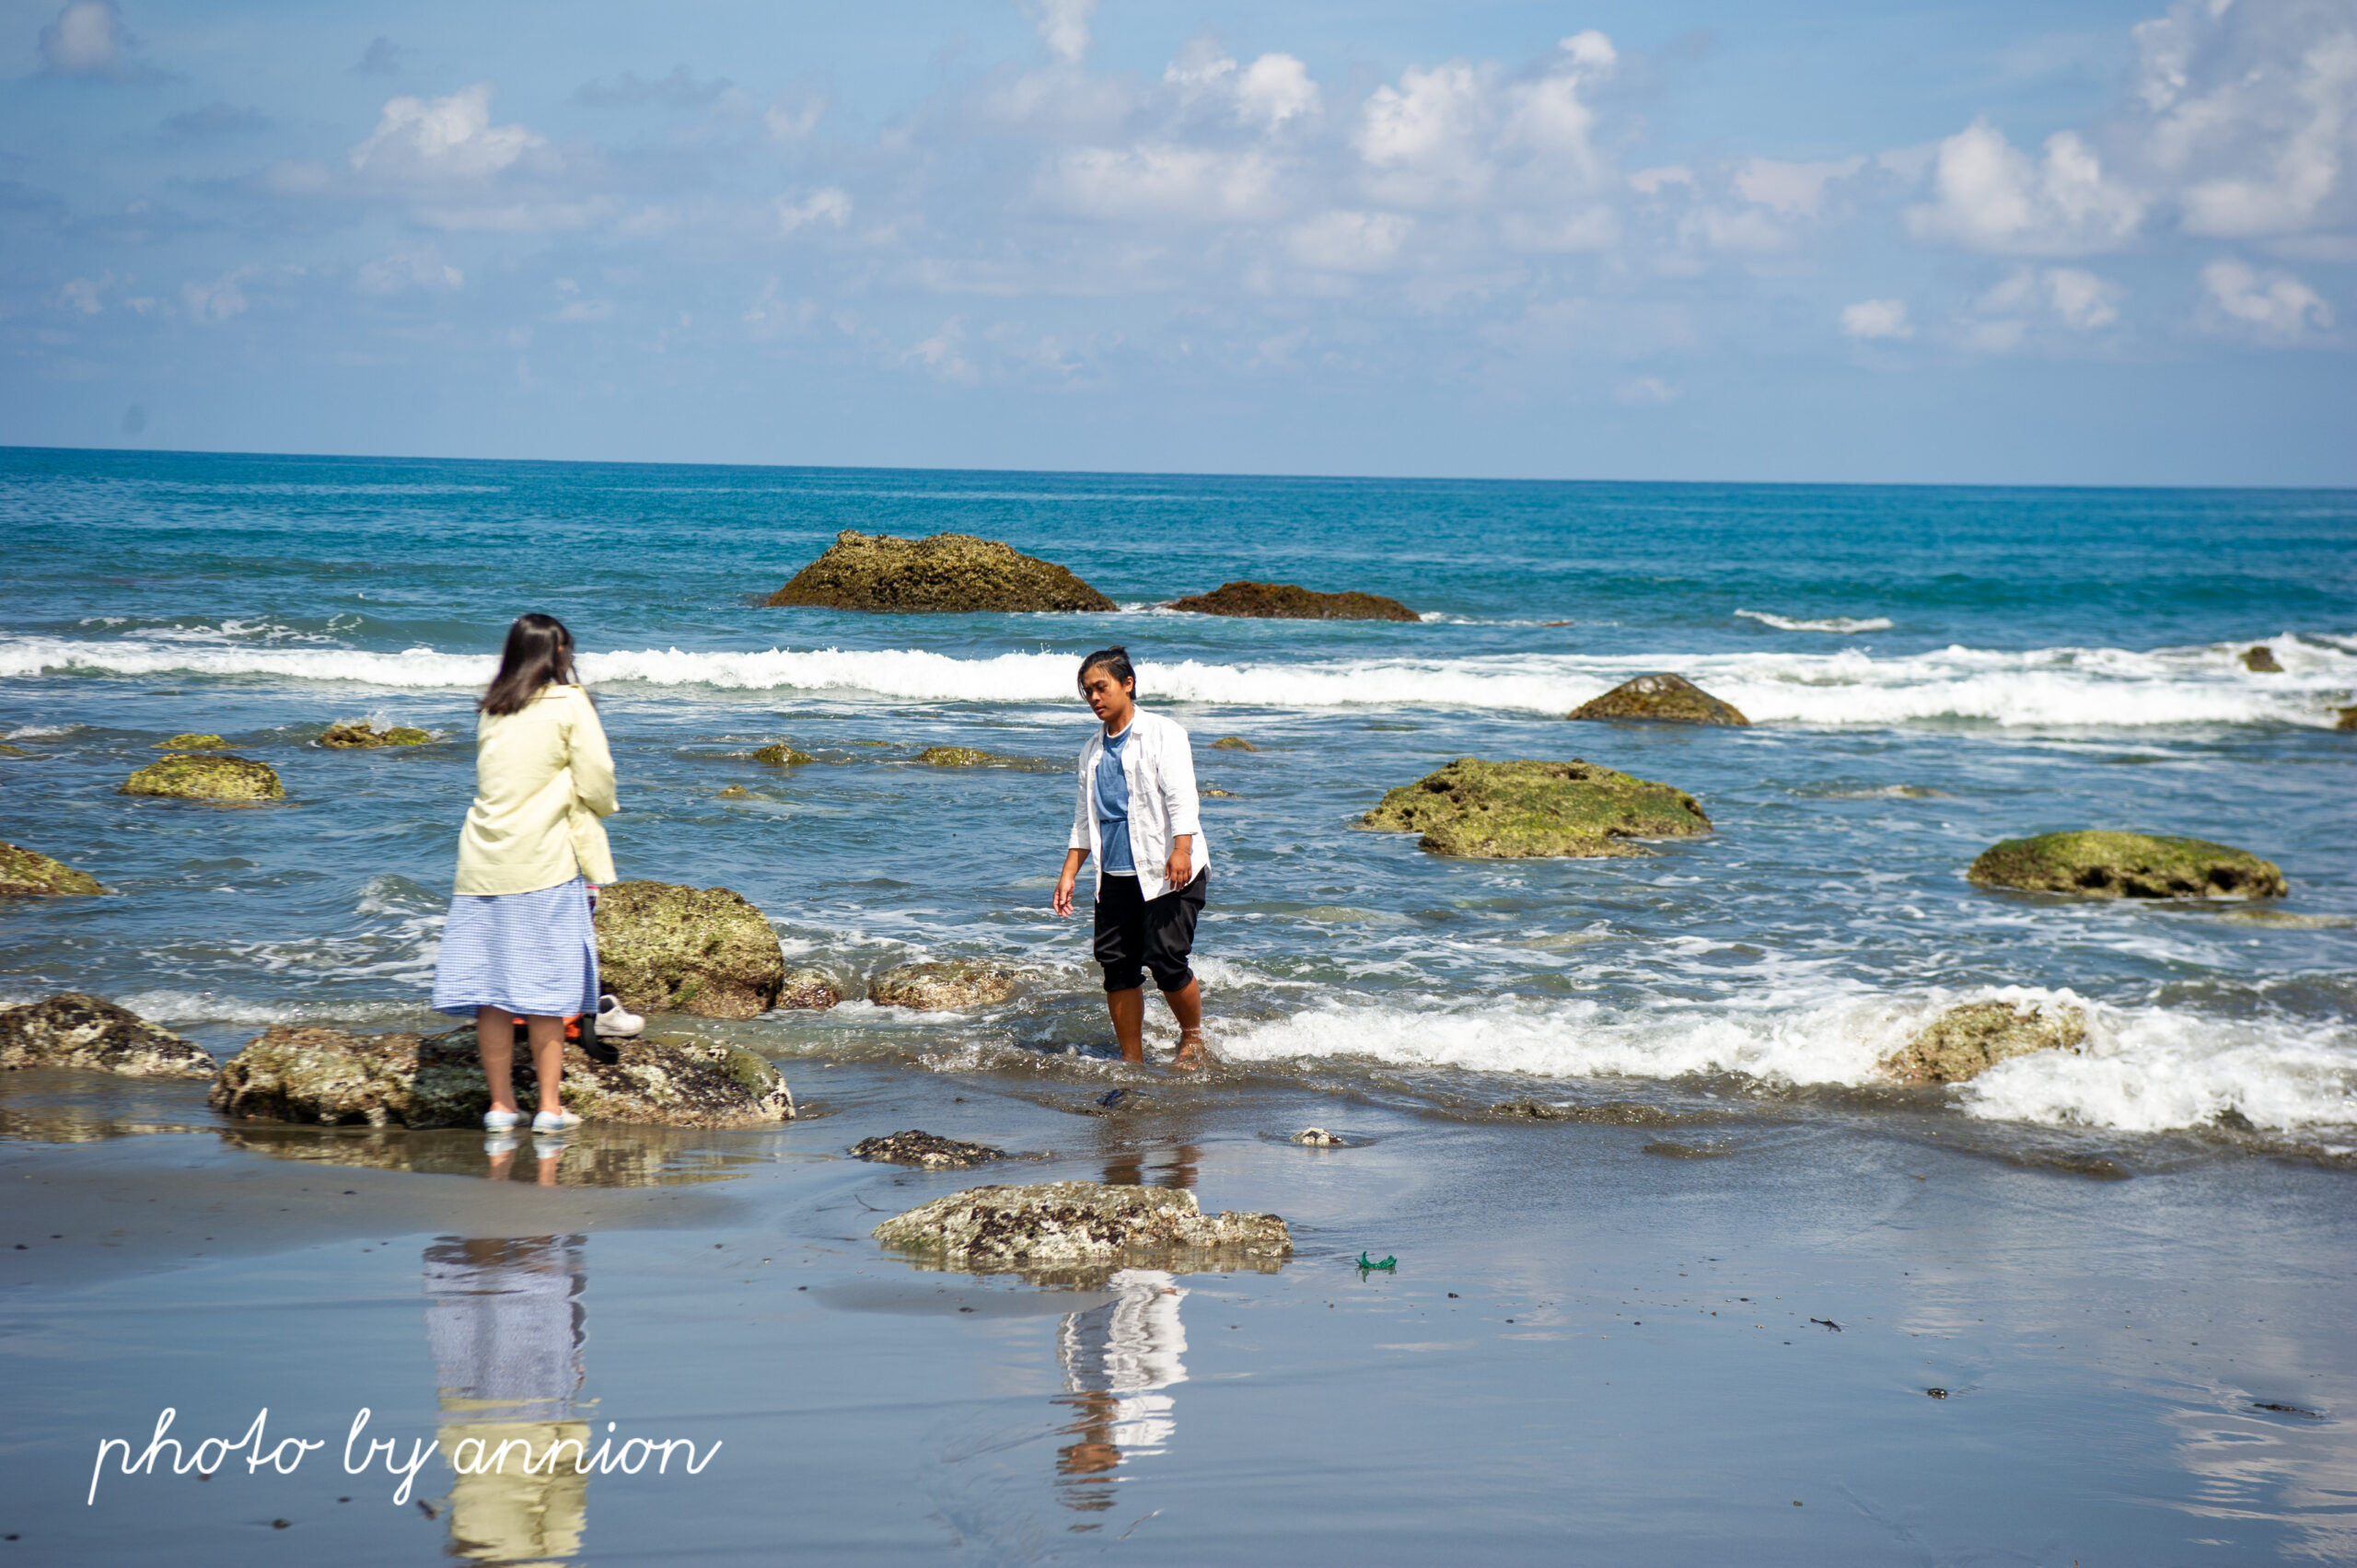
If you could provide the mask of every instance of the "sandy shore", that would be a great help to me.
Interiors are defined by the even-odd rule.
[[[74,1085],[44,1074],[0,1086],[0,1177],[11,1197],[0,1242],[0,1385],[9,1391],[0,1526],[17,1562],[161,1563],[482,1561],[1015,1562],[1113,1557],[1146,1562],[2222,1563],[2355,1556],[2357,1342],[2346,1304],[2357,1248],[2345,1174],[2245,1157],[2108,1182],[1950,1151],[1930,1133],[1766,1121],[1682,1143],[1655,1129],[1487,1122],[1255,1086],[1154,1086],[1138,1109],[1097,1114],[1083,1085],[810,1065],[795,1081],[813,1116],[777,1132],[649,1137],[594,1129],[566,1160],[608,1185],[537,1187],[529,1145],[496,1179],[472,1134],[226,1133],[187,1089]],[[1090,1292],[923,1271],[865,1238],[880,1217],[966,1185],[1073,1178],[1191,1184],[1206,1206],[1275,1210],[1294,1225],[1295,1258],[1271,1273],[1121,1277]],[[369,1439],[464,1441],[470,1434],[692,1443],[704,1466],[568,1478],[460,1477],[432,1462],[401,1503],[385,1463],[347,1474],[343,1445],[362,1406]],[[233,1453],[211,1478],[108,1471],[85,1503],[103,1439],[144,1448],[167,1405],[179,1438],[238,1440],[266,1405],[266,1438],[323,1441],[285,1475]],[[1041,1156],[978,1172],[915,1173],[842,1158],[858,1137],[914,1126]],[[1283,1141],[1313,1120],[1354,1140],[1327,1152]]]

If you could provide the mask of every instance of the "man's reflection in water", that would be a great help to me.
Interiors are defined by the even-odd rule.
[[[1182,1357],[1187,1346],[1178,1305],[1187,1293],[1168,1272],[1134,1269],[1117,1272],[1107,1286],[1118,1298],[1099,1307],[1065,1316],[1059,1329],[1059,1354],[1068,1393],[1059,1401],[1074,1408],[1077,1416],[1064,1430],[1077,1439],[1059,1450],[1058,1469],[1068,1506],[1091,1512],[1111,1507],[1115,1472],[1127,1457],[1162,1453],[1175,1433],[1175,1400],[1163,1390],[1187,1379]],[[1144,1154],[1133,1153],[1109,1159],[1104,1179],[1109,1185],[1146,1185],[1192,1189],[1200,1153],[1194,1145],[1180,1145],[1149,1173]]]
[[[445,1459],[482,1453],[483,1473],[457,1475],[448,1504],[453,1554],[481,1562],[546,1564],[572,1557],[582,1545],[587,1479],[575,1461],[590,1446],[590,1423],[572,1417],[583,1379],[585,1237],[575,1236],[504,1239],[438,1238],[423,1255],[428,1337],[436,1365],[442,1420],[438,1436]],[[551,1445],[563,1445],[551,1464]]]

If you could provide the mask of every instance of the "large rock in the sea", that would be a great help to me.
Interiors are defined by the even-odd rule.
[[[427,731],[411,726],[393,726],[381,732],[375,730],[371,721],[366,718],[341,722],[331,726],[318,738],[318,745],[331,749],[368,749],[412,746],[430,743],[433,738]]]
[[[173,798],[221,800],[277,800],[285,795],[276,772],[267,764],[230,755],[172,755],[135,771],[120,789],[120,794]]]
[[[366,1036],[326,1028],[273,1028],[248,1044],[220,1068],[208,1098],[213,1109],[231,1117],[307,1123],[443,1128],[478,1126],[491,1102],[471,1026],[436,1035],[392,1033]],[[712,1129],[761,1127],[789,1120],[795,1113],[791,1094],[774,1067],[752,1052],[718,1043],[677,1043],[643,1039],[617,1041],[618,1063],[595,1063],[575,1044],[564,1049],[561,1091],[564,1107],[589,1121]],[[513,1079],[520,1106],[531,1107],[538,1097],[528,1050],[516,1052]]]
[[[2079,1051],[2087,1035],[2084,1010],[2073,1005],[2017,1005],[2001,1001],[1988,1001],[1950,1007],[1881,1064],[1892,1077],[1909,1084],[1948,1084],[1967,1081],[2003,1061],[2044,1051]]]
[[[843,530],[830,548],[766,601],[772,607],[819,607],[889,613],[973,612],[1111,611],[1118,606],[1064,567],[1017,552],[1006,544],[964,534],[946,533],[917,540]]]
[[[759,908],[728,889],[703,889],[633,879],[604,888],[595,916],[601,984],[633,1011],[682,1014],[732,1019],[750,1018],[776,1005],[786,973],[777,935]]]
[[[1004,1002],[1015,994],[1018,981],[1014,971],[974,960],[945,960],[903,964],[881,972],[870,981],[869,1000],[878,1005],[899,1006],[922,1011],[959,1011]]]
[[[2072,830],[1998,842],[1975,858],[1967,877],[1977,885],[2104,898],[2163,899],[2282,897],[2287,892],[2287,882],[2277,865],[2238,849],[2200,839],[2104,830]]]
[[[1566,716],[1573,720],[1616,720],[1736,726],[1747,726],[1751,722],[1738,709],[1673,673],[1655,673],[1636,678],[1585,703]]]
[[[1275,1214],[1230,1212],[1203,1216],[1192,1192],[1178,1189],[1065,1181],[1029,1186],[988,1186],[944,1197],[881,1223],[872,1235],[886,1245],[937,1254],[947,1261],[976,1269],[1145,1261],[1176,1253],[1219,1251],[1263,1260],[1289,1257],[1293,1247],[1285,1223]]]
[[[37,1002],[0,1009],[0,1069],[75,1068],[139,1077],[212,1077],[216,1065],[210,1055],[196,1044],[149,1023],[125,1008],[85,993],[67,992]]]
[[[1416,612],[1394,598],[1359,591],[1322,592],[1294,585],[1236,580],[1208,593],[1179,598],[1168,607],[1174,610],[1229,617],[1318,620],[1366,620],[1415,622],[1421,619]]]
[[[0,841],[0,896],[92,895],[104,890],[95,877],[32,850]]]
[[[1690,837],[1712,831],[1711,821],[1692,797],[1678,789],[1577,760],[1488,761],[1468,757],[1458,759],[1414,784],[1392,789],[1359,822],[1364,829],[1422,832],[1421,847],[1440,854],[1485,858],[1641,856],[1651,853],[1630,841]]]

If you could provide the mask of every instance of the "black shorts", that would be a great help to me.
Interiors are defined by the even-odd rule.
[[[1149,901],[1141,897],[1137,877],[1103,876],[1095,907],[1094,958],[1103,967],[1105,990],[1109,993],[1136,989],[1143,984],[1143,970],[1151,970],[1158,988],[1166,993],[1184,988],[1193,978],[1189,963],[1196,922],[1207,897],[1207,871],[1199,872],[1179,892]]]

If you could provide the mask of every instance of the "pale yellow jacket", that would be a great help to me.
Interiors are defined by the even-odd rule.
[[[461,832],[455,891],[462,896],[528,892],[559,885],[579,876],[595,884],[611,883],[616,876],[601,819],[617,809],[614,772],[607,740],[588,694],[578,686],[552,684],[514,715],[481,715],[478,725],[478,790]]]

